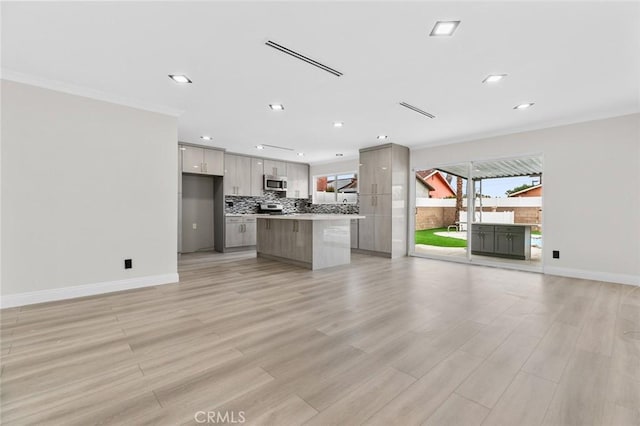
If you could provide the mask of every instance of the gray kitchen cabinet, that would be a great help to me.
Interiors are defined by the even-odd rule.
[[[268,159],[264,159],[263,162],[264,170],[264,174],[274,176],[287,176],[287,163],[283,161],[280,161]]]
[[[531,227],[527,225],[518,226],[509,224],[504,225],[500,224],[485,225],[481,224],[472,224],[472,242],[471,244],[472,254],[509,258],[524,260],[530,259],[531,249],[530,238],[531,240]]]
[[[352,219],[350,222],[350,236],[351,240],[350,244],[351,248],[358,248],[358,236],[359,228],[358,224],[359,220]]]
[[[359,197],[359,213],[366,217],[358,222],[358,249],[376,253],[384,256],[395,257],[406,255],[407,248],[408,192],[408,179],[409,157],[408,148],[393,143],[360,150],[360,165],[358,177]]]
[[[473,225],[472,228],[472,240],[471,249],[472,253],[476,254],[483,253],[490,253],[494,252],[494,226],[490,225]]]
[[[391,215],[376,215],[374,218],[375,229],[374,234],[374,251],[382,253],[392,253],[393,236],[392,231],[393,233],[392,220]]]
[[[307,164],[297,163],[287,163],[287,198],[308,198],[309,194],[309,167]]]
[[[360,156],[359,187],[360,194],[387,194],[391,193],[391,187],[392,179],[391,175],[392,169],[391,164],[392,148],[384,148],[380,149],[375,149],[361,150]]]
[[[289,253],[281,253],[280,257],[291,258],[303,262],[312,262],[312,253],[313,243],[311,239],[313,234],[313,222],[305,220],[300,221],[298,220],[291,221],[285,220],[280,220],[284,225],[290,227],[290,237],[293,244],[290,246],[293,248],[293,252]]]
[[[366,217],[360,220],[358,226],[358,249],[363,250],[371,251],[375,251],[375,217],[373,217],[372,213],[366,213],[361,210],[360,214]],[[362,204],[364,201],[365,196],[361,196],[360,201]]]
[[[223,176],[224,172],[224,151],[220,150],[208,149],[203,149],[204,157],[205,174],[212,175]]]
[[[531,228],[506,226],[495,226],[494,254],[505,257],[521,259],[523,260],[529,257],[525,257],[526,251],[525,242],[529,242],[527,245],[530,253],[530,233],[528,239],[525,241],[526,230]]]
[[[182,172],[187,173],[222,176],[224,174],[224,151],[220,150],[197,147],[186,145],[182,145],[180,146],[182,153]]]
[[[386,253],[391,253],[391,220],[392,216],[391,207],[391,198],[389,194],[365,194],[360,196],[359,212],[367,218],[360,221],[358,235],[359,239],[358,248],[364,250]]]
[[[244,219],[240,217],[226,217],[225,236],[225,247],[236,247],[243,246],[243,229]]]
[[[308,263],[312,262],[312,232],[313,222],[304,220],[290,220],[267,219],[259,221],[258,234],[258,240],[257,251],[264,254],[274,256],[291,259],[302,262]]]
[[[247,196],[251,195],[252,187],[251,170],[252,172],[252,159],[249,157],[230,154],[225,154],[224,194],[224,195]]]
[[[256,246],[256,217],[229,216],[231,217],[226,217],[225,236],[225,248],[247,247]]]
[[[244,239],[245,246],[256,246],[257,230],[257,218],[245,218]]]
[[[264,180],[264,160],[260,158],[251,158],[251,171],[250,194],[252,196],[263,196]]]
[[[272,219],[266,219],[258,221],[257,230],[257,237],[256,248],[257,252],[260,252],[268,254],[272,254],[273,251],[275,231],[272,228],[272,223],[276,221]]]

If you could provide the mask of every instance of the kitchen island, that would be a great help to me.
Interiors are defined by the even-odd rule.
[[[362,219],[366,217],[350,214],[295,214],[291,215],[257,215],[257,256],[293,264],[314,270],[336,266],[350,263],[351,255],[351,248],[350,225],[352,219]]]

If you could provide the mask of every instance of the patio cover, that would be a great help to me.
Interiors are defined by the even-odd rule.
[[[493,178],[542,175],[543,170],[542,155],[537,156],[521,157],[517,158],[497,160],[473,162],[473,180]],[[438,170],[457,176],[464,178],[468,178],[468,169],[467,162],[455,165],[442,167],[438,167]]]

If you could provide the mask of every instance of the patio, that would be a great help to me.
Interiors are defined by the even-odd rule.
[[[531,245],[531,258],[528,260],[522,260],[502,258],[490,256],[476,255],[472,255],[472,259],[493,263],[497,262],[517,265],[542,266],[542,250],[541,245]],[[425,255],[455,257],[462,259],[466,259],[466,248],[462,247],[444,247],[432,245],[420,244],[415,244],[415,253]],[[463,240],[467,239],[467,231],[443,231],[441,232],[435,232],[434,235],[447,238],[453,238]],[[539,234],[533,237],[541,237]]]

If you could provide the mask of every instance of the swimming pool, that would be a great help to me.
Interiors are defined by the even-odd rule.
[[[540,235],[531,235],[531,246],[534,247],[542,247],[542,236]]]

